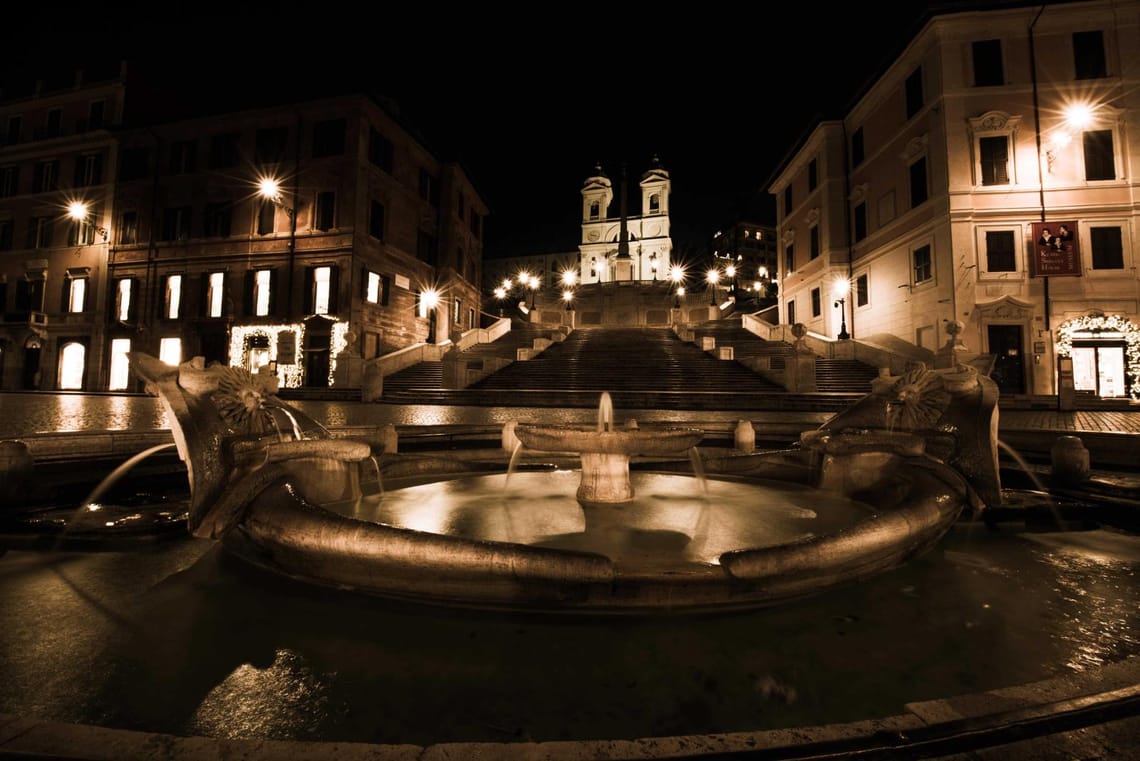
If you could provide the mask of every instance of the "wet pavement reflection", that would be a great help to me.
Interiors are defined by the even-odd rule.
[[[404,743],[620,738],[741,731],[858,720],[901,713],[907,702],[952,696],[1056,676],[1140,653],[1136,632],[1140,623],[1140,538],[1102,530],[1037,532],[964,523],[951,530],[937,547],[895,571],[792,603],[750,612],[636,617],[550,616],[438,609],[301,584],[247,566],[210,541],[187,538],[142,545],[130,552],[8,552],[0,561],[0,710],[4,712],[114,727],[225,737]]]

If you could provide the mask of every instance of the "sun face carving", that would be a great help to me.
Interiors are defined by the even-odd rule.
[[[887,391],[887,421],[893,428],[909,430],[926,429],[934,426],[949,404],[952,395],[945,388],[941,378],[936,372],[923,368],[905,372]]]
[[[241,368],[229,367],[221,371],[217,390],[211,396],[211,400],[229,427],[237,433],[258,434],[270,429],[272,425],[272,416],[267,404],[269,396],[248,371]]]

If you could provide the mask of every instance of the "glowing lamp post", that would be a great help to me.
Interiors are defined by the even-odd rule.
[[[78,223],[85,225],[91,225],[90,229],[101,236],[104,243],[108,240],[109,234],[108,229],[94,224],[91,218],[90,206],[86,203],[81,201],[74,201],[68,204],[68,217]],[[76,236],[80,243],[84,242],[84,236],[81,234]]]
[[[682,284],[684,280],[685,274],[683,267],[676,265],[670,269],[670,278],[674,286],[675,296],[674,308],[680,308],[680,297],[684,295],[684,288]]]
[[[294,259],[296,240],[296,216],[295,209],[284,202],[280,181],[270,176],[258,177],[257,184],[258,195],[284,211],[288,216],[290,225],[288,242],[289,264],[287,273],[288,283],[287,316],[291,320],[293,312],[293,279]]]
[[[436,329],[437,319],[436,310],[440,300],[438,292],[434,289],[429,288],[421,293],[421,303],[424,314],[429,320],[429,328],[427,338],[427,343],[432,344],[436,343]]]
[[[847,295],[849,292],[849,282],[846,280],[837,281],[834,291],[835,299],[834,306],[840,309],[841,321],[840,330],[837,336],[838,340],[846,340],[850,338],[850,334],[848,333],[845,319],[846,315],[846,307]]]
[[[499,318],[504,316],[503,302],[506,297],[508,292],[506,288],[500,286],[495,289],[494,294],[498,302]]]
[[[710,268],[706,274],[706,279],[709,285],[710,295],[710,305],[715,306],[716,304],[716,299],[715,294],[720,275],[718,268]]]

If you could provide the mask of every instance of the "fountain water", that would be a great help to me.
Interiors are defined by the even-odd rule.
[[[576,496],[583,503],[620,503],[632,500],[634,493],[629,474],[629,459],[631,455],[666,455],[688,451],[704,437],[700,429],[663,427],[643,430],[635,426],[615,430],[612,398],[608,392],[603,392],[600,400],[596,430],[566,426],[517,426],[514,433],[524,446],[532,450],[551,451],[569,451],[581,455],[581,477]]]
[[[528,451],[578,456],[581,470],[510,481],[510,503],[503,503],[502,480],[486,481],[485,468],[457,467],[454,459],[373,454],[367,442],[335,438],[281,401],[262,379],[234,368],[204,368],[200,359],[174,369],[145,354],[131,354],[132,367],[165,402],[191,483],[190,529],[193,535],[218,539],[229,552],[294,578],[380,595],[462,606],[608,612],[696,611],[768,605],[891,569],[933,545],[967,507],[979,508],[999,494],[994,440],[978,426],[995,416],[996,394],[977,373],[921,371],[882,385],[866,401],[805,436],[799,448],[694,461],[700,428],[615,426],[612,399],[603,393],[596,426],[517,425],[513,433]],[[360,462],[377,462],[385,485],[382,495],[365,493]],[[638,475],[646,494],[635,494],[629,458],[638,457],[656,472]],[[288,415],[292,437],[271,422],[278,411]],[[565,500],[569,478],[577,478],[576,500]]]

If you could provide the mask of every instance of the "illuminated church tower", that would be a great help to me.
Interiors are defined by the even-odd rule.
[[[599,164],[582,186],[582,236],[579,248],[580,256],[579,277],[582,284],[632,280],[648,281],[668,279],[672,246],[670,235],[669,205],[670,183],[669,175],[655,156],[651,167],[641,176],[641,214],[632,216],[627,213],[627,192],[624,166],[619,184],[619,207],[617,216],[612,216],[609,210],[615,196],[612,183]]]

